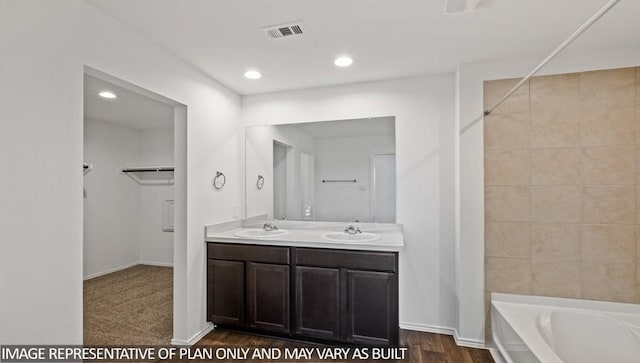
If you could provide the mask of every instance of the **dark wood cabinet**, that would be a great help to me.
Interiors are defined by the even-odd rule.
[[[326,337],[345,342],[378,345],[393,345],[398,343],[399,333],[397,275],[397,253],[382,252],[297,248],[293,254],[296,267],[296,293],[298,297],[296,308],[297,328],[301,326],[307,328],[303,324],[331,324],[333,335]],[[327,333],[321,330],[300,330],[295,331],[306,336],[320,337],[319,333]],[[305,312],[307,305],[321,310],[315,315]],[[322,308],[316,307],[314,300],[322,300]],[[330,314],[326,306],[330,304],[333,308]],[[309,281],[305,287],[305,280]]]
[[[296,294],[296,314],[295,319],[296,323],[295,332],[304,336],[336,340],[340,338],[340,282],[339,269],[296,266],[295,286]]]
[[[208,279],[207,283],[208,297],[208,319],[216,324],[236,328],[253,328],[277,332],[286,333],[290,331],[290,282],[289,249],[285,247],[251,246],[209,243],[208,248]]]
[[[249,308],[248,325],[251,327],[282,332],[288,332],[290,329],[290,275],[289,266],[248,262],[248,294]]]
[[[245,308],[245,275],[244,277],[245,268],[243,262],[208,259],[208,302],[209,316],[211,320],[221,324],[232,326],[240,326],[244,324]]]
[[[346,340],[356,343],[383,345],[398,341],[397,301],[394,304],[394,298],[397,294],[394,274],[385,272],[359,271],[347,270],[347,312],[346,316],[347,322]]]
[[[207,248],[208,258],[208,316],[210,321],[223,326],[298,338],[304,338],[323,341],[378,345],[397,345],[399,337],[398,306],[398,254],[394,252],[382,252],[286,247],[209,243]]]

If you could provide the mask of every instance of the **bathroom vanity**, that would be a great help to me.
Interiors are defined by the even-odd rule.
[[[403,246],[401,226],[392,224],[358,224],[364,233],[345,233],[343,223],[319,222],[277,222],[279,230],[263,231],[261,222],[241,221],[207,227],[207,318],[217,326],[279,336],[319,341],[379,345],[397,345],[399,332],[398,319],[398,252]]]

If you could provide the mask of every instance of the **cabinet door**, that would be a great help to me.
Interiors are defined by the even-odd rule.
[[[351,342],[367,344],[397,344],[399,331],[397,316],[397,294],[397,281],[394,273],[380,272],[347,270],[347,324],[346,339]]]
[[[340,274],[339,269],[296,266],[296,304],[295,333],[309,337],[329,339],[335,340],[339,338],[340,314]]]
[[[244,262],[218,260],[210,259],[208,262],[208,310],[209,319],[215,323],[231,326],[240,326],[244,324],[244,313],[245,309],[244,298],[245,285]]]
[[[248,268],[249,278],[248,282],[249,310],[249,326],[256,328],[282,332],[290,332],[290,281],[289,277],[290,271],[288,265],[280,265],[256,263],[248,262]]]

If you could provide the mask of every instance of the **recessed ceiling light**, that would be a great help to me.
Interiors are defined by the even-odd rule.
[[[116,94],[112,93],[114,92],[107,91],[103,91],[99,93],[99,96],[103,98],[109,99],[113,99],[117,98]]]
[[[353,59],[349,57],[343,56],[344,57],[339,57],[335,59],[334,64],[339,67],[345,67],[349,66],[353,63]]]
[[[255,70],[249,70],[244,73],[244,76],[249,79],[260,79],[262,76],[263,75],[259,72]]]

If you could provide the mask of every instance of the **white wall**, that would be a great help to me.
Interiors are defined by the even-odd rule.
[[[456,185],[459,185],[459,218],[457,226],[457,260],[456,264],[458,285],[457,290],[459,308],[459,334],[461,338],[470,341],[484,342],[484,321],[485,317],[484,298],[484,181],[483,125],[481,117],[483,110],[483,81],[489,80],[521,77],[538,64],[542,57],[534,58],[506,60],[460,65],[457,74],[457,123],[456,143],[460,144],[459,153],[456,157],[460,172],[456,177]],[[588,52],[574,52],[570,48],[541,71],[540,75],[576,72],[640,65],[640,48],[601,49]]]
[[[320,138],[316,139],[315,178],[315,218],[320,220],[335,221],[350,221],[359,220],[363,222],[371,222],[373,218],[371,207],[372,191],[370,158],[373,153],[395,153],[395,135],[387,136]],[[322,183],[322,179],[356,179],[358,183]]]
[[[53,1],[20,0],[10,1],[2,0],[0,6],[0,103],[3,107],[2,128],[0,135],[0,167],[11,172],[11,177],[0,180],[0,292],[0,340],[5,344],[82,344],[82,237],[83,81],[83,66],[88,65],[179,102],[187,106],[187,128],[185,136],[188,140],[186,173],[188,182],[186,240],[177,241],[182,250],[176,257],[176,298],[174,302],[174,338],[186,341],[205,328],[205,247],[203,241],[203,226],[232,218],[234,207],[242,213],[243,177],[240,140],[244,134],[240,122],[240,97],[168,52],[81,0]],[[228,177],[226,188],[215,193],[209,185],[217,169],[223,171]]]
[[[140,152],[140,130],[108,122],[95,120],[85,120],[84,137],[84,160],[95,167],[84,177],[83,250],[83,277],[89,277],[134,264],[139,261],[139,233],[140,227],[139,188],[137,184],[127,177],[119,173],[118,169],[136,160]]]
[[[162,231],[162,201],[167,200],[174,200],[175,196],[173,185],[139,185],[139,262],[143,263],[169,266],[173,264],[173,243],[174,233]],[[140,154],[137,160],[138,166],[174,166],[174,134],[172,128],[149,128],[140,131]]]
[[[453,184],[454,150],[454,74],[355,84],[243,97],[243,118],[246,125],[256,125],[350,119],[391,116],[396,116],[397,208],[397,221],[404,225],[406,247],[400,254],[400,320],[405,327],[435,330],[439,327],[453,328],[456,316],[454,290],[454,188]]]

